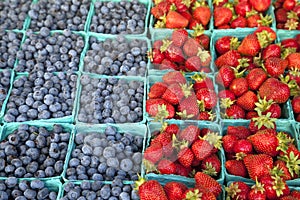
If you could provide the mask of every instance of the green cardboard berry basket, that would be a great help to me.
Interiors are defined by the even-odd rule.
[[[293,121],[289,120],[277,120],[276,123],[276,130],[279,131],[283,131],[288,133],[295,139],[294,142],[296,146],[299,150],[299,143],[297,135],[298,132],[296,131],[295,124]],[[256,181],[249,179],[251,178],[245,178],[240,176],[236,176],[228,173],[225,167],[224,169],[225,179],[227,182],[230,181],[241,181],[253,184]],[[226,135],[227,127],[230,126],[243,126],[248,127],[249,123],[249,121],[247,122],[248,121],[239,122],[241,121],[237,121],[233,122],[225,122],[222,126],[222,130],[223,128],[222,134],[223,136]],[[290,186],[295,186],[299,185],[299,177],[298,179],[288,180],[287,183]],[[226,163],[226,158],[224,155],[224,159]]]
[[[147,97],[146,97],[148,100],[148,94],[150,90],[150,88],[154,83],[158,82],[162,82],[162,76],[154,75],[149,75],[147,79]],[[220,118],[220,111],[218,103],[212,110],[212,113],[216,115],[213,121],[211,122],[218,122]],[[215,82],[214,76],[211,76],[213,75],[202,73],[204,74],[212,80],[214,84],[214,88],[216,93],[217,93],[217,88]],[[153,121],[154,119],[154,118],[150,116],[146,111],[145,114],[147,121]],[[191,75],[187,75],[186,78],[188,83],[193,83],[195,82],[191,79]],[[188,122],[188,121],[192,122],[201,121],[203,120],[192,120],[187,119],[183,120],[176,120],[177,121],[184,121]],[[174,118],[170,120],[175,120]],[[165,120],[168,121],[170,121],[169,120]],[[211,121],[206,121],[209,122]]]
[[[74,98],[73,101],[72,115],[66,116],[59,118],[42,119],[38,119],[27,121],[25,122],[30,122],[37,121],[45,123],[72,123],[74,122],[76,106],[76,100],[78,97],[77,93],[78,93],[79,78],[79,74],[80,73],[76,72],[71,73],[77,75],[77,81],[76,85]],[[13,88],[13,85],[14,81],[22,77],[28,77],[29,75],[30,74],[26,72],[24,73],[16,73],[14,78],[11,84],[11,87],[9,91],[10,96],[11,96],[11,92]],[[9,101],[9,97],[8,99],[5,106],[3,116],[4,117],[7,111],[7,106],[6,106]],[[3,117],[3,122],[6,123],[12,123],[10,122],[6,122]],[[55,71],[53,74],[57,74]]]
[[[36,127],[43,127],[47,129],[49,131],[53,130],[53,125],[57,124],[62,126],[64,131],[70,133],[70,138],[68,144],[68,152],[70,151],[71,139],[73,137],[74,131],[74,125],[65,123],[46,123],[38,121],[34,121],[36,122],[15,123],[12,123],[6,124],[2,127],[0,128],[1,132],[1,138],[0,136],[1,141],[5,140],[8,136],[18,129],[19,126],[23,124]],[[63,171],[60,175],[52,177],[43,178],[39,178],[39,179],[44,180],[57,180],[59,181],[62,177]],[[34,177],[30,177],[32,178],[27,178],[25,179],[31,180],[38,179]],[[66,162],[63,164],[66,165]],[[67,159],[67,154],[66,157]]]
[[[80,99],[83,87],[82,86],[80,83],[80,78],[82,75],[86,75],[93,79],[102,79],[102,78],[106,79],[113,78],[110,76],[103,75],[99,75],[88,73],[81,73],[81,76],[79,76],[79,86],[77,92],[77,99],[75,103],[76,107],[75,116],[75,123],[77,124],[94,125],[91,123],[87,123],[79,121],[78,118],[79,110],[81,105],[80,104]],[[146,109],[146,79],[145,77],[131,76],[116,76],[112,77],[115,78],[119,80],[126,80],[127,82],[134,81],[142,82],[144,86],[143,108],[143,116],[141,121],[132,123],[130,124],[144,124],[146,121],[145,111]],[[130,122],[125,122],[128,123]],[[104,123],[99,123],[102,124]]]
[[[178,175],[170,174],[171,175],[166,175],[156,174],[152,172],[148,173],[146,173],[146,178],[150,180],[158,180],[162,183],[166,182],[167,181],[182,181],[186,183],[187,184],[191,185],[195,184],[195,179]],[[175,120],[174,120],[166,122],[169,124],[175,124],[179,126],[181,130],[186,127],[190,125],[194,125],[199,127],[200,129],[204,128],[208,128],[212,130],[221,134],[221,128],[217,123],[209,122],[186,122]],[[161,129],[162,125],[163,124],[155,122],[151,122],[147,124],[148,128],[148,131],[146,147],[150,145],[152,133],[155,131],[159,131]],[[222,185],[225,179],[224,172],[224,152],[222,147],[218,152],[217,154],[220,159],[221,163],[221,172],[215,179]],[[145,168],[144,165],[143,168]],[[146,169],[143,170],[146,171]]]
[[[138,2],[145,5],[147,10],[144,23],[145,23],[144,30],[144,32],[137,34],[132,34],[124,33],[127,35],[132,35],[136,37],[143,37],[147,36],[148,30],[148,23],[150,14],[151,2],[150,4],[149,0],[138,0]],[[92,23],[92,18],[95,14],[96,13],[96,9],[94,5],[96,1],[97,2],[106,2],[110,1],[118,3],[122,0],[92,0],[92,4],[90,8],[90,12],[89,14],[88,21],[87,26],[88,24],[86,31],[90,32],[90,26]],[[113,34],[108,34],[102,33],[100,34],[107,35],[115,35]]]
[[[159,30],[154,30],[151,34],[151,46],[150,50],[152,47],[154,42],[158,40],[162,40],[165,39],[170,38],[174,30],[172,29],[157,29]],[[168,72],[173,70],[160,70],[155,68],[154,65],[155,64],[150,63],[148,73],[150,75],[162,75]],[[210,40],[212,35],[210,31],[206,30],[205,29],[204,34],[210,37]],[[211,60],[210,66],[211,67],[209,67],[211,71],[209,74],[210,74],[214,73],[214,69],[212,65],[212,61]],[[188,29],[189,36],[190,38],[194,31]],[[197,72],[185,72],[185,74],[190,75],[192,75],[196,73]],[[212,57],[211,47],[210,45],[210,51]]]
[[[76,147],[75,140],[76,135],[80,133],[87,134],[91,133],[104,134],[105,129],[109,126],[111,126],[117,129],[117,131],[121,134],[128,133],[135,136],[140,136],[144,138],[143,143],[143,147],[142,151],[143,153],[146,145],[147,128],[146,125],[142,124],[138,124],[134,125],[130,124],[110,124],[90,125],[85,125],[81,124],[75,126],[74,134],[72,135],[71,142],[69,146],[69,149],[66,158],[66,164],[65,162],[62,178],[65,182],[70,181],[74,182],[79,181],[83,181],[81,180],[71,180],[67,179],[66,174],[66,172],[68,168],[69,162],[72,157],[72,152],[75,148]],[[145,173],[143,168],[141,165],[141,169],[140,176],[143,177]],[[113,181],[102,181],[106,183],[110,183]],[[123,182],[126,183],[131,181],[124,180]]]
[[[129,42],[133,40],[146,41],[148,49],[152,48],[151,47],[150,41],[147,37],[141,36],[142,37],[137,37],[133,35],[117,35],[105,34],[101,34],[97,33],[89,32],[86,41],[85,47],[82,53],[81,59],[80,60],[79,71],[85,73],[91,73],[86,70],[85,67],[84,59],[87,53],[87,51],[91,50],[90,47],[89,39],[92,37],[96,38],[99,42],[105,41],[107,39],[111,39],[113,40],[119,36],[123,36],[126,38],[126,42],[131,43]],[[147,70],[149,69],[150,63],[150,59],[147,59],[147,64],[144,75],[136,75],[139,76],[145,77],[147,74]],[[102,74],[97,74],[100,75],[104,75]],[[126,75],[125,75],[123,76],[128,76]]]
[[[155,25],[156,20],[152,14],[151,13],[149,27],[151,35],[156,31],[167,30],[167,28],[156,28],[154,27]],[[213,13],[212,4],[212,0],[207,0],[206,3],[207,1],[209,8],[210,6],[211,13],[211,17],[209,22],[207,26],[207,31],[212,32],[214,27],[213,24]],[[154,7],[154,3],[153,0],[149,0],[151,1],[151,8]],[[185,28],[188,29],[188,28],[189,27]],[[173,29],[168,29],[171,30]],[[151,9],[150,10],[151,12]]]

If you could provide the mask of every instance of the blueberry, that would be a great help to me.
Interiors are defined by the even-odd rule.
[[[5,183],[8,188],[12,188],[16,186],[18,182],[17,178],[13,177],[8,177],[5,181]]]

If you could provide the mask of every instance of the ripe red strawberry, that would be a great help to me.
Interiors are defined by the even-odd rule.
[[[300,113],[300,96],[295,96],[292,101],[291,104],[292,104],[293,112],[297,114]]]
[[[216,64],[217,68],[220,68],[225,65],[230,66],[237,67],[239,65],[239,61],[238,61],[241,57],[240,53],[236,50],[231,50],[227,52],[219,57],[215,60],[215,66]]]
[[[268,100],[272,99],[274,102],[279,103],[285,103],[289,98],[290,94],[290,90],[287,84],[281,82],[277,79],[273,78],[268,78],[261,86],[258,93],[262,99],[263,98],[266,97],[266,100]]]
[[[176,29],[178,30],[174,30],[172,33],[171,40],[172,40],[172,44],[173,44],[179,47],[182,47],[185,42],[188,38],[188,32],[184,29]]]
[[[164,174],[175,174],[176,172],[176,164],[175,166],[174,162],[171,161],[166,159],[162,159],[161,162],[160,160],[157,166],[157,170],[158,168],[159,173]]]
[[[225,167],[228,173],[232,175],[244,177],[244,178],[248,177],[248,173],[246,168],[243,162],[244,161],[238,160],[227,160],[225,163]]]
[[[181,131],[180,131],[179,135],[179,139],[181,140],[185,140],[189,142],[190,144],[194,143],[199,137],[200,133],[201,130],[196,126],[194,125],[190,125],[188,126]]]
[[[278,77],[284,73],[288,65],[288,61],[287,60],[275,57],[271,57],[266,59],[264,65],[267,72],[270,76],[274,77]]]
[[[258,90],[258,89],[264,82],[268,77],[265,71],[261,68],[255,68],[251,70],[250,70],[246,77],[248,84],[249,88],[254,91]]]
[[[186,59],[185,64],[185,70],[188,71],[195,72],[199,72],[201,68],[201,61],[199,56],[191,56],[193,57],[188,57],[190,58]]]
[[[201,35],[195,37],[195,39],[205,50],[209,50],[210,41],[210,37],[209,36],[205,34],[201,34]]]
[[[292,190],[290,194],[295,198],[296,198],[300,199],[300,191],[297,190],[293,190],[293,192]]]
[[[170,135],[170,134],[166,132],[163,132],[159,134],[153,139],[152,138],[151,145],[154,143],[160,143],[162,146],[163,155],[167,157],[173,154],[172,139],[172,135]]]
[[[285,0],[283,3],[282,7],[286,10],[288,11],[293,10],[294,6],[295,8],[296,2],[295,0]]]
[[[237,141],[238,141],[238,137],[234,135],[226,135],[222,137],[223,147],[225,152],[230,153],[234,153],[234,147]]]
[[[167,88],[166,84],[161,82],[157,82],[155,83],[151,86],[149,91],[148,96],[150,99],[153,98],[160,98],[163,94]]]
[[[243,160],[246,167],[249,175],[252,180],[256,180],[256,177],[259,181],[263,176],[265,176],[269,175],[269,171],[273,166],[273,160],[271,156],[264,154],[256,154],[254,155],[247,155]]]
[[[189,21],[179,13],[175,11],[169,11],[166,17],[166,28],[174,29],[179,28],[184,28],[188,26]]]
[[[241,96],[248,91],[248,83],[246,79],[247,78],[242,77],[241,78],[237,78],[232,81],[229,87],[232,92],[238,97]]]
[[[262,55],[262,59],[265,60],[268,58],[273,57],[275,57],[280,58],[281,56],[281,47],[277,44],[272,44],[268,45],[264,50],[263,48]]]
[[[269,112],[271,113],[270,117],[273,118],[280,118],[281,116],[281,108],[279,104],[275,103],[271,104],[273,105],[269,105],[271,106],[263,112],[261,113],[264,115],[265,115]]]
[[[254,118],[258,117],[258,113],[255,111],[250,111],[246,113],[246,115],[245,119],[252,120],[250,119]]]
[[[216,78],[216,82],[220,85],[226,87],[224,88],[228,88],[234,79],[236,78],[234,70],[229,66],[225,65],[221,67],[217,73]]]
[[[255,109],[256,107],[255,103],[259,102],[258,101],[257,95],[252,91],[250,91],[250,90],[246,92],[241,96],[237,99],[237,105],[238,105],[244,109],[244,110],[251,111]]]
[[[192,163],[194,159],[194,155],[192,151],[192,150],[187,147],[184,148],[179,151],[177,157],[178,155],[178,161],[182,166],[187,167],[191,167]]]
[[[218,7],[214,9],[214,14],[213,12],[214,20],[214,26],[218,27],[224,25],[228,24],[231,20],[233,15],[231,10],[229,8],[223,7]]]
[[[177,71],[173,71],[166,73],[162,78],[163,82],[169,85],[170,84],[174,83],[178,83],[185,84],[186,82],[186,80],[184,76],[181,72]]]
[[[187,1],[179,0],[175,0],[174,3],[176,7],[176,11],[178,11],[180,13],[185,12],[189,10],[190,3],[185,2]]]
[[[300,69],[300,53],[292,53],[286,58],[288,61],[288,69]]]
[[[163,186],[161,186],[159,182],[155,180],[150,180],[146,181],[145,179],[141,179],[135,183],[135,186],[138,191],[138,192],[140,199],[141,200],[168,200],[168,198],[164,190]]]
[[[249,154],[253,153],[253,147],[250,141],[246,139],[242,139],[238,140],[235,144],[234,149],[233,147],[234,153],[238,154],[241,153],[248,155],[246,154]]]
[[[204,173],[200,172],[197,172],[195,175],[196,188],[197,187],[201,187],[205,189],[210,192],[211,192],[216,196],[214,197],[218,197],[222,190],[222,188],[220,184],[214,179],[208,175]]]
[[[288,38],[281,41],[281,43],[282,47],[287,48],[296,48],[296,51],[299,51],[299,47],[300,49],[298,41],[297,42],[296,38]]]
[[[239,139],[246,139],[249,135],[250,137],[251,133],[247,127],[243,126],[228,126],[227,129],[227,135],[233,135],[237,137]]]
[[[259,22],[261,19],[260,15],[258,14],[254,14],[247,17],[247,24],[249,28],[259,27],[257,26],[259,26]]]
[[[256,181],[255,185],[252,186],[248,196],[249,200],[265,200],[267,198],[265,192],[263,185],[264,184],[259,183],[261,182]]]
[[[164,131],[170,134],[170,135],[174,135],[172,134],[177,135],[179,133],[179,129],[180,130],[178,125],[176,124],[169,124],[165,129]]]
[[[159,143],[153,143],[155,144],[151,145],[147,148],[146,149],[144,153],[144,158],[154,164],[158,162],[162,157],[163,156],[162,145]]]
[[[250,12],[252,8],[252,5],[247,1],[239,1],[234,7],[236,14],[240,16],[245,17],[247,12]]]
[[[207,88],[211,90],[215,89],[214,88],[214,84],[211,78],[210,78],[206,75],[203,73],[198,73],[196,74],[191,77],[195,82],[193,84],[193,88],[195,92],[196,92],[201,89],[203,88]]]
[[[245,111],[239,106],[235,104],[232,105],[228,108],[226,110],[226,117],[232,119],[241,119],[245,118]]]
[[[183,50],[184,54],[188,57],[196,56],[198,54],[199,48],[201,48],[200,44],[194,39],[192,38],[188,38],[188,40],[184,43]]]
[[[269,175],[262,177],[260,181],[264,186],[265,192],[268,200],[269,199],[277,199],[284,196],[288,195],[290,192],[289,188],[286,183],[282,178],[278,176],[276,177],[272,177]]]
[[[221,90],[220,92],[219,90],[218,97],[221,99],[228,98],[232,101],[234,101],[236,99],[234,93],[232,91],[228,90]]]
[[[198,116],[199,112],[199,108],[197,102],[197,98],[195,94],[193,94],[188,97],[183,99],[180,103],[178,107],[178,111],[180,112],[180,117],[183,119],[192,118],[196,118]]]
[[[247,19],[245,17],[239,16],[237,18],[231,21],[230,26],[230,27],[234,29],[237,28],[243,28],[247,27]]]
[[[153,49],[161,49],[159,48],[163,45],[163,41],[161,40],[157,40],[153,42]]]
[[[209,21],[210,21],[211,15],[210,8],[207,6],[200,6],[196,8],[193,12],[193,14],[192,14],[194,19],[200,23],[205,26],[208,25]]]
[[[169,119],[174,117],[175,113],[175,109],[171,104],[167,102],[163,99],[159,99],[155,98],[157,99],[148,99],[146,102],[146,111],[150,116],[155,117],[159,115],[160,115],[164,118]]]
[[[241,44],[237,49],[240,54],[248,56],[255,56],[260,52],[261,48],[260,42],[255,34],[249,34],[242,40]]]
[[[225,189],[227,193],[227,196],[234,200],[247,200],[250,191],[250,187],[245,183],[240,181],[234,181],[227,187]]]
[[[198,120],[200,120],[213,121],[215,117],[215,115],[210,112],[206,111],[200,111],[198,116],[197,119]]]
[[[152,63],[157,64],[161,64],[162,62],[165,58],[164,54],[158,49],[153,49],[152,54],[153,55],[149,55]]]
[[[216,95],[215,91],[207,89],[208,88],[203,88],[199,90],[198,90],[196,94],[197,98],[199,101],[203,101],[204,105],[204,108],[209,110],[213,109],[216,105],[217,103],[217,93]]]
[[[211,176],[216,176],[220,173],[221,169],[221,162],[219,158],[216,154],[212,154],[212,155],[206,158],[201,162],[201,166],[200,167],[202,171],[203,172]]]
[[[182,85],[178,84],[179,83],[174,83],[170,85],[169,85],[162,96],[162,98],[173,105],[177,105],[184,97],[189,97],[187,96],[191,95],[191,87],[187,86],[186,84]]]
[[[166,40],[164,40],[164,44],[163,45],[160,49],[163,54],[164,52],[165,57],[170,60],[170,61],[179,63],[184,61],[185,59],[181,48],[177,46],[172,44],[172,41]]]
[[[176,63],[170,61],[169,59],[165,58],[161,63],[161,64],[155,64],[156,67],[158,65],[158,69],[161,70],[179,70],[179,68]]]
[[[287,11],[285,9],[281,8],[280,8],[276,10],[275,9],[275,14],[276,22],[279,23],[286,23],[287,19],[288,19],[287,16]]]
[[[231,36],[223,36],[216,41],[215,48],[217,50],[218,54],[222,55],[223,54],[231,50],[236,50],[238,48],[239,44],[238,38]]]
[[[267,11],[271,4],[271,0],[249,0],[250,3],[256,11],[260,12],[264,12]]]
[[[184,197],[185,191],[188,189],[187,186],[182,183],[173,181],[172,182],[168,182],[164,187],[165,192],[169,200],[174,200],[183,199]]]
[[[189,166],[188,168],[181,165],[181,164],[177,162],[175,163],[176,167],[176,174],[181,176],[188,177],[192,170],[191,166],[190,168]]]

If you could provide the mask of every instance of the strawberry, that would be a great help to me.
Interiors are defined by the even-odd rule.
[[[231,10],[229,8],[225,7],[218,7],[214,9],[213,18],[214,16],[214,26],[218,27],[224,25],[228,24],[231,20],[233,15]]]
[[[240,16],[245,17],[247,12],[250,12],[252,8],[252,5],[247,1],[239,1],[234,7],[236,14]]]
[[[262,184],[256,180],[256,181],[255,185],[252,186],[248,196],[249,200],[265,200],[266,198],[266,196],[265,191],[263,186],[265,185]]]
[[[250,111],[246,113],[246,115],[245,119],[252,120],[250,119],[254,118],[258,117],[258,115],[256,111]]]
[[[188,177],[192,170],[192,168],[190,167],[185,167],[183,166],[179,163],[175,163],[176,167],[176,174],[181,176]]]
[[[192,118],[196,118],[199,113],[199,108],[197,102],[197,98],[195,94],[193,94],[188,97],[183,99],[180,103],[178,107],[178,111],[181,113],[178,113],[182,119]]]
[[[178,155],[178,161],[182,166],[187,167],[191,167],[192,163],[194,159],[194,155],[192,151],[192,150],[187,147],[185,147],[179,151],[177,157]]]
[[[219,158],[216,154],[212,154],[212,155],[206,158],[201,162],[201,166],[200,167],[204,173],[209,175],[212,176],[216,176],[220,173],[221,169],[221,162]]]
[[[221,194],[222,189],[221,185],[214,179],[208,175],[204,173],[200,172],[197,172],[195,175],[196,188],[197,187],[201,187],[207,190],[208,191],[213,193],[215,197],[219,196],[220,192]]]
[[[290,90],[287,84],[281,82],[277,79],[273,78],[268,78],[260,87],[258,93],[262,99],[263,98],[266,97],[266,100],[268,100],[272,99],[274,102],[279,103],[285,103],[289,98],[290,94]]]
[[[158,181],[154,180],[150,180],[146,181],[145,179],[140,179],[139,181],[135,182],[135,189],[138,190],[138,195],[139,193],[140,200],[168,200],[168,198],[163,188]]]
[[[230,27],[234,29],[237,28],[243,28],[247,27],[247,19],[245,17],[239,16],[238,17],[231,21],[230,26]]]
[[[192,144],[199,138],[200,132],[201,131],[197,126],[193,125],[190,125],[188,126],[181,131],[180,131],[179,135],[179,139],[182,140],[188,141],[190,145],[191,144]]]
[[[145,150],[144,154],[144,158],[154,164],[158,162],[162,157],[163,156],[162,145],[159,143],[155,143],[151,145]]]
[[[265,60],[268,58],[273,57],[275,57],[280,58],[281,56],[281,47],[277,44],[272,44],[268,45],[264,50],[263,48],[262,55],[262,59]]]
[[[165,83],[159,82],[154,83],[152,86],[151,86],[149,91],[148,96],[150,99],[155,98],[160,98],[164,93],[167,88],[167,85]]]
[[[184,61],[185,59],[181,48],[177,46],[172,44],[173,42],[169,40],[163,40],[163,44],[160,49],[161,52],[164,53],[165,57],[170,60],[170,61],[179,63]]]
[[[247,24],[249,28],[251,28],[258,27],[259,25],[259,21],[261,20],[261,16],[258,14],[254,14],[247,17]]]
[[[184,76],[181,72],[177,71],[173,71],[166,73],[162,78],[163,82],[169,85],[170,84],[174,83],[178,83],[185,84],[186,82],[186,80]]]
[[[200,44],[194,39],[192,38],[188,38],[188,40],[184,43],[183,50],[184,54],[188,57],[197,56],[199,49],[200,48],[201,48]]]
[[[290,195],[291,193],[291,197],[292,195],[295,199],[296,198],[300,199],[300,191],[296,190],[292,190],[294,191],[291,191]]]
[[[256,177],[259,181],[263,176],[269,175],[269,171],[272,167],[273,165],[273,160],[271,156],[265,154],[261,154],[253,155],[250,154],[250,155],[245,156],[243,160],[246,167],[249,175],[252,180],[256,180]]]
[[[284,178],[282,179],[286,181],[287,180],[291,180],[292,178],[292,177],[287,166],[285,162],[281,160],[276,160],[274,163],[274,168],[271,170],[274,171],[275,175],[277,172],[277,175],[279,170],[283,171],[282,172],[282,173],[281,177]]]
[[[188,11],[183,12],[179,13],[184,17],[190,22],[193,20],[191,13]],[[190,23],[189,22],[189,24],[190,24]]]
[[[289,188],[286,183],[281,177],[277,176],[273,177],[275,176],[265,175],[267,176],[262,177],[260,181],[264,186],[263,186],[268,200],[269,199],[277,199],[284,196],[288,195],[290,192]]]
[[[175,114],[175,109],[171,104],[167,102],[163,99],[159,99],[155,98],[157,99],[148,99],[146,102],[146,111],[150,116],[157,117],[162,117],[168,119],[173,118]]]
[[[232,119],[241,119],[245,118],[245,111],[239,106],[235,104],[233,105],[232,105],[228,108],[226,110],[226,117]]]
[[[205,50],[204,50],[200,48],[197,54],[198,57],[199,55],[200,61],[200,66],[204,68],[206,67],[208,70],[211,62],[211,58],[212,59],[209,51]]]
[[[198,100],[203,102],[204,104],[204,108],[210,110],[214,108],[216,106],[217,102],[217,93],[216,95],[215,91],[207,89],[208,88],[203,88],[199,90],[198,90],[196,94]]]
[[[232,175],[244,177],[244,178],[248,177],[247,169],[246,168],[243,162],[244,161],[238,160],[227,160],[225,163],[225,167],[228,173]]]
[[[230,90],[221,90],[220,92],[219,90],[218,97],[221,99],[228,98],[232,101],[234,101],[236,99],[234,93]]]
[[[217,50],[218,54],[222,55],[223,54],[231,50],[236,50],[238,48],[239,44],[238,38],[237,37],[229,36],[223,36],[216,41],[215,48]]]
[[[236,103],[245,110],[250,111],[254,110],[256,106],[255,103],[259,101],[258,100],[257,96],[254,92],[249,90],[250,91],[245,92],[243,95],[238,98]]]
[[[195,81],[193,84],[193,88],[196,93],[199,89],[206,88],[212,90],[214,89],[214,84],[211,78],[210,78],[206,75],[203,73],[198,73],[194,74],[191,78]]]
[[[256,56],[259,52],[261,50],[261,46],[259,41],[256,35],[254,34],[249,34],[242,40],[241,44],[238,48],[237,50],[240,54],[248,56]]]
[[[294,6],[295,8],[296,2],[295,0],[285,0],[283,3],[282,7],[286,10],[288,11],[293,10]]]
[[[197,72],[199,72],[201,68],[201,61],[199,56],[191,56],[193,57],[188,57],[190,58],[186,59],[185,63],[185,67],[186,71]]]
[[[237,78],[232,81],[229,87],[232,92],[238,97],[241,96],[248,91],[248,83],[246,79],[247,78],[242,77],[241,78]]]
[[[236,50],[231,50],[227,52],[219,57],[215,60],[215,65],[216,65],[218,69],[225,65],[229,66],[236,67],[239,65],[239,61],[238,61],[241,57],[240,53]]]
[[[155,6],[151,8],[151,14],[157,19],[158,19],[164,15],[163,11],[161,10],[160,10],[158,6]]]
[[[206,111],[200,111],[198,116],[197,119],[198,120],[200,120],[213,121],[215,117],[215,115],[210,112]]]
[[[287,69],[288,62],[287,60],[275,57],[270,57],[265,60],[264,66],[268,74],[273,77],[277,77],[284,74],[286,67]]]
[[[260,12],[264,12],[267,11],[271,4],[271,0],[249,0],[250,3],[256,11]]]
[[[167,125],[167,126],[164,131],[170,134],[171,135],[177,135],[178,132],[179,134],[179,126],[176,124],[171,124]]]
[[[166,17],[166,28],[174,29],[177,28],[184,28],[188,26],[189,21],[179,13],[175,11],[169,11]]]
[[[248,154],[254,153],[253,152],[253,147],[250,141],[246,139],[242,139],[238,140],[235,144],[235,145],[233,149],[235,154],[239,154],[242,153],[247,155]]]
[[[255,68],[251,70],[250,70],[246,77],[248,84],[249,88],[254,91],[258,90],[258,89],[264,82],[268,77],[267,76],[266,72],[261,68]]]
[[[226,135],[222,137],[222,140],[224,151],[228,153],[234,153],[234,147],[237,141],[238,141],[238,137],[234,135]]]
[[[300,53],[290,53],[292,54],[288,55],[286,59],[288,60],[288,69],[300,69]]]
[[[205,26],[209,23],[211,16],[211,12],[209,7],[207,6],[200,6],[198,7],[194,10],[192,16],[193,14],[193,18],[204,26]]]
[[[251,135],[251,134],[248,128],[244,126],[228,126],[227,129],[227,135],[231,135],[235,136],[239,139],[245,139],[249,136]]]
[[[286,23],[287,19],[288,19],[287,16],[287,11],[285,9],[281,8],[280,8],[276,10],[275,9],[275,14],[276,22],[279,23]]]
[[[191,87],[186,85],[187,84],[182,85],[177,83],[172,83],[174,84],[169,85],[162,96],[162,98],[173,105],[177,105],[184,97],[189,97],[187,96],[191,95]]]
[[[160,174],[175,174],[176,172],[176,166],[172,161],[165,159],[161,159],[163,160],[160,160],[157,166],[157,168]]]
[[[293,112],[297,114],[300,113],[300,96],[295,96],[291,102],[292,106]]]
[[[189,10],[190,4],[191,3],[190,0],[175,0],[173,6],[175,3],[176,9],[176,11],[180,13],[185,12]]]
[[[185,42],[188,38],[188,32],[184,29],[176,29],[178,30],[174,30],[172,33],[171,39],[173,44],[179,47],[182,47]]]
[[[228,88],[234,79],[236,78],[234,70],[232,67],[225,65],[221,67],[217,73],[216,78],[216,82],[220,85],[226,87],[224,88]],[[232,91],[231,92],[234,94]]]
[[[173,154],[172,139],[172,135],[170,135],[170,134],[166,132],[163,132],[159,134],[151,141],[151,145],[155,143],[160,143],[162,146],[163,155],[165,156],[169,156]]]
[[[177,70],[179,69],[176,63],[170,61],[170,60],[166,58],[164,59],[163,60],[159,66],[158,64],[158,69],[161,70]]]
[[[210,37],[209,36],[205,34],[201,34],[201,35],[195,37],[195,39],[205,50],[209,50],[210,41]]]
[[[152,63],[157,64],[161,64],[165,57],[163,53],[158,49],[153,49],[152,52],[152,54],[149,54],[149,57]]]
[[[248,195],[250,191],[250,187],[245,183],[240,181],[234,181],[227,187],[225,187],[226,192],[228,197],[233,200],[246,200],[248,199]]]
[[[273,118],[280,118],[281,116],[281,108],[279,104],[275,103],[274,103],[270,105],[270,107],[263,112],[261,113],[264,115],[265,115],[269,112],[271,113],[270,117]]]
[[[282,47],[287,48],[295,48],[297,52],[298,50],[299,52],[299,47],[300,49],[298,41],[294,38],[288,38],[281,41],[281,43]]]
[[[173,182],[169,182],[164,186],[164,190],[169,200],[174,200],[183,199],[184,197],[185,192],[188,188],[183,183],[172,181]]]

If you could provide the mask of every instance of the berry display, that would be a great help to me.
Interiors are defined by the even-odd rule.
[[[18,72],[24,72],[39,71],[48,72],[71,71],[78,71],[79,67],[80,55],[83,49],[84,45],[84,40],[82,36],[73,33],[69,30],[65,30],[61,33],[56,33],[58,32],[51,33],[49,28],[43,27],[38,34],[33,34],[31,30],[28,30],[26,33],[27,37],[24,42],[21,46],[21,50],[17,52],[18,65],[14,68]]]
[[[121,2],[110,2],[96,1],[94,7],[95,5],[95,12],[91,20],[90,31],[93,32],[109,34],[140,34],[144,33],[145,29],[147,9],[146,5],[136,0],[130,1],[124,0],[119,1]]]
[[[36,71],[38,72],[33,72],[28,75],[23,75],[18,77],[14,80],[11,92],[6,106],[6,110],[4,118],[5,122],[21,122],[35,120],[46,120],[52,118],[60,118],[72,115],[74,105],[74,101],[76,93],[77,75],[74,73],[68,73],[60,72],[56,74],[42,71]]]
[[[99,123],[114,123],[139,122],[143,120],[143,116],[144,88],[144,82],[137,80],[118,79],[113,77],[107,78],[101,78],[99,79],[90,77],[89,75],[83,75],[79,78],[82,85],[82,90],[80,96],[80,103],[78,117],[78,121],[88,123],[98,124]]]
[[[112,181],[116,179],[125,180],[137,180],[138,176],[136,175],[141,172],[143,137],[138,135],[134,135],[128,132],[121,132],[116,128],[112,126],[107,126],[103,133],[95,132],[77,132],[74,139],[75,143],[74,149],[72,150],[70,159],[68,162],[68,167],[65,175],[67,180],[79,180]]]
[[[148,49],[146,40],[135,39],[131,40],[126,39],[124,36],[117,36],[116,38],[108,39],[108,38],[103,41],[99,41],[96,37],[91,37],[89,42],[90,46],[90,50],[87,51],[84,60],[84,71],[99,74],[113,76],[146,76],[147,64],[148,60],[146,56]]]
[[[62,174],[70,137],[70,130],[66,129],[61,125],[57,124],[50,124],[44,127],[42,126],[38,127],[24,124],[20,124],[17,129],[10,132],[6,132],[7,136],[0,142],[0,161],[1,163],[0,176],[3,177],[32,178],[47,178],[59,176]]]
[[[51,30],[61,30],[68,29],[74,31],[82,31],[84,30],[91,2],[88,0],[40,0],[35,3],[31,4],[28,14],[31,20],[29,28],[35,31],[39,31],[43,28],[46,27]]]

